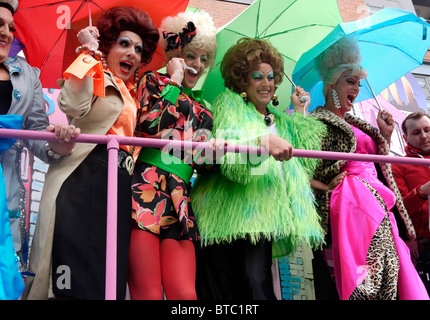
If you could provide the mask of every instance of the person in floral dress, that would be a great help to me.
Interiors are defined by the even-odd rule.
[[[129,285],[131,299],[162,299],[164,293],[167,299],[196,299],[195,286],[195,261],[194,242],[199,241],[200,236],[189,198],[190,179],[196,166],[202,161],[201,152],[190,150],[181,150],[165,147],[161,149],[151,148],[142,148],[137,160],[132,181],[132,210],[133,224],[129,254]],[[205,70],[214,64],[214,58],[216,51],[216,29],[210,16],[206,12],[192,13],[186,12],[164,19],[160,28],[162,45],[165,51],[166,61],[166,74],[152,71],[144,73],[138,87],[138,100],[140,104],[136,133],[139,137],[202,142],[211,141],[212,116],[202,97],[202,92],[192,90]]]

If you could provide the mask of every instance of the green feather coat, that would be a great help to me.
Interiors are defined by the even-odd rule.
[[[200,173],[195,181],[191,195],[191,200],[201,235],[203,245],[224,242],[230,242],[235,239],[246,238],[253,243],[265,238],[273,241],[273,256],[282,256],[292,252],[300,242],[311,246],[323,244],[324,235],[315,207],[314,198],[309,181],[319,160],[307,158],[296,158],[280,163],[270,156],[249,155],[242,153],[232,153],[228,152],[212,169]],[[252,103],[245,104],[242,97],[226,89],[214,102],[211,109],[214,119],[213,133],[216,138],[228,140],[229,144],[257,146],[258,137],[270,133],[260,114]],[[327,130],[321,122],[310,116],[305,117],[295,112],[292,116],[268,107],[275,116],[278,135],[291,143],[293,148],[319,150],[322,138]]]

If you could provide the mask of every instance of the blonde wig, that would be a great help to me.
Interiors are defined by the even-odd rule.
[[[327,49],[314,60],[321,79],[323,82],[323,94],[325,98],[328,91],[328,86],[331,84],[335,84],[343,72],[350,71],[350,75],[358,77],[359,79],[363,79],[367,77],[367,72],[360,64],[361,59],[360,50],[355,39],[351,37],[343,37]]]
[[[177,50],[170,50],[166,52],[167,43],[162,34],[165,30],[167,32],[180,33],[190,20],[193,22],[196,28],[196,36],[183,48],[186,50],[200,49],[208,51],[208,59],[205,67],[213,67],[217,48],[217,42],[216,35],[217,31],[212,18],[208,13],[204,11],[199,12],[182,12],[173,17],[168,17],[163,20],[159,29],[161,34],[159,43],[165,52],[165,59],[166,63],[171,59],[178,56],[182,53]]]

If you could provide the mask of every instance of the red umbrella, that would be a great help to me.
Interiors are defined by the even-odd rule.
[[[25,46],[23,50],[28,63],[40,69],[42,86],[46,88],[57,88],[56,80],[61,78],[64,71],[74,60],[77,56],[74,50],[80,45],[76,36],[81,29],[91,25],[92,21],[96,21],[104,11],[115,6],[128,6],[135,7],[147,12],[152,18],[156,26],[159,27],[163,18],[186,10],[189,0],[174,0],[164,1],[142,0],[21,0],[18,10],[14,16],[16,29],[15,36]],[[147,70],[158,70],[162,65],[164,55],[161,48],[157,48],[151,63],[143,68]]]

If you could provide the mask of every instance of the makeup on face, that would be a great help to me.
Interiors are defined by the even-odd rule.
[[[335,89],[338,95],[341,106],[347,110],[350,110],[353,106],[354,102],[358,95],[361,87],[360,80],[359,78],[351,74],[346,70],[340,77],[335,86]]]
[[[263,80],[264,78],[264,74],[258,71],[251,73],[251,78],[254,80]],[[270,71],[267,75],[266,77],[268,81],[273,81],[274,79],[274,75],[273,71]]]
[[[266,107],[271,101],[275,92],[275,83],[274,78],[275,78],[273,69],[270,64],[262,63],[256,66],[255,70],[251,71],[248,77],[249,84],[246,90],[247,96],[249,101],[253,103],[257,109],[261,110],[265,110]]]
[[[6,25],[9,30],[9,31],[14,32],[16,31],[14,27],[14,23],[13,19],[12,21],[8,23],[8,21],[7,21],[2,17],[0,17],[0,28],[4,27],[4,25],[5,27]]]
[[[351,85],[355,85],[358,84],[358,87],[362,87],[360,80],[358,77],[351,75],[347,75],[349,76],[346,76],[343,80],[349,84]]]
[[[141,62],[143,47],[141,37],[132,31],[121,31],[117,40],[111,48],[106,58],[107,65],[114,75],[126,82],[132,77],[139,66]]]
[[[0,7],[0,62],[3,63],[8,57],[12,42],[14,38],[12,32],[15,31],[14,26],[14,22],[11,11],[3,7]]]
[[[125,36],[118,38],[117,43],[121,46],[125,47],[126,48],[132,47],[134,45],[135,52],[138,54],[142,54],[143,50],[143,45],[141,42],[133,43],[133,41],[129,38]]]
[[[184,73],[184,77],[182,83],[184,87],[192,89],[197,83],[206,68],[207,60],[208,62],[208,51],[201,49],[195,49],[191,50],[188,50],[183,53],[182,56],[186,65]]]
[[[347,84],[354,87],[353,91],[348,93],[346,97],[349,105],[352,106],[359,92],[361,86],[360,81],[360,79],[354,76],[350,75],[346,77],[345,76],[344,80]]]

